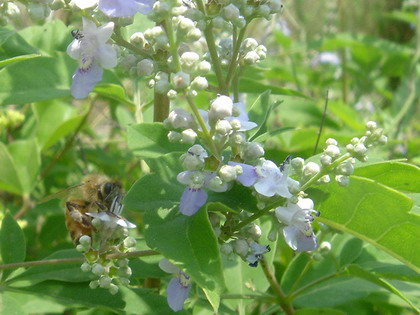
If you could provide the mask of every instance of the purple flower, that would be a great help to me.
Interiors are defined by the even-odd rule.
[[[183,272],[176,266],[164,258],[159,263],[159,267],[164,271],[175,275],[175,277],[169,282],[167,290],[167,300],[168,304],[172,310],[176,312],[182,310],[185,301],[188,297],[191,286],[191,280],[189,276]]]
[[[97,5],[99,9],[107,15],[111,17],[125,17],[132,16],[138,12],[143,14],[147,14],[152,8],[155,0],[74,0],[75,5],[82,9],[86,9]]]
[[[185,215],[190,216],[194,214],[206,203],[208,196],[207,192],[202,188],[206,188],[218,192],[222,192],[226,191],[228,187],[215,173],[206,171],[185,171],[178,174],[177,179],[182,184],[189,185],[185,189],[182,195],[180,202],[180,209],[181,213]]]
[[[251,267],[257,267],[259,262],[263,257],[262,255],[270,251],[271,250],[269,246],[270,245],[261,245],[253,241],[250,245],[251,254],[250,252],[247,256],[246,259]]]
[[[83,31],[79,31],[77,35],[67,48],[67,52],[71,58],[76,59],[79,65],[74,74],[71,90],[73,97],[80,99],[87,97],[90,92],[97,83],[102,80],[103,68],[112,68],[116,66],[117,62],[117,55],[116,51],[111,45],[106,43],[111,36],[114,28],[114,23],[110,22],[98,27],[90,20],[83,18]]]
[[[302,198],[295,204],[289,202],[287,207],[280,207],[276,208],[275,213],[278,219],[282,222],[287,225],[283,230],[283,234],[288,245],[293,249],[299,251],[311,251],[316,249],[317,245],[316,238],[312,230],[311,223],[314,220],[313,215],[318,216],[319,212],[313,209],[314,205],[311,199],[307,198]]]
[[[228,162],[229,165],[240,165],[243,171],[242,175],[238,176],[237,179],[241,184],[247,187],[254,186],[255,190],[260,194],[269,197],[276,195],[276,194],[289,199],[292,195],[288,189],[288,179],[287,168],[283,173],[274,162],[267,160],[262,160],[260,164],[256,166],[253,166],[246,164],[234,162]]]

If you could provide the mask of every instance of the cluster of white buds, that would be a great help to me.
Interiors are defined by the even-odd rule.
[[[347,152],[351,154],[355,158],[362,162],[366,162],[368,158],[366,154],[369,148],[375,145],[383,145],[387,143],[387,137],[383,133],[383,129],[378,127],[376,122],[372,121],[366,122],[366,131],[365,136],[360,138],[354,137],[351,141],[346,147]]]
[[[51,11],[49,4],[53,1],[51,0],[46,0],[44,1],[33,1],[27,5],[27,9],[29,14],[33,20],[39,22],[44,20],[50,15]]]
[[[113,259],[107,258],[104,252],[100,252],[92,248],[92,237],[84,235],[79,239],[79,243],[76,249],[83,252],[86,260],[81,266],[82,271],[86,272],[90,272],[95,275],[96,279],[91,281],[89,285],[91,289],[101,288],[108,289],[111,294],[116,294],[119,290],[117,285],[114,283],[119,283],[123,285],[128,285],[130,282],[129,277],[130,279],[132,273],[131,269],[128,265],[128,259]],[[136,240],[132,237],[126,237],[122,242],[113,248],[112,253],[123,253],[134,249],[136,245]]]
[[[244,261],[248,262],[249,266],[253,267],[257,267],[258,263],[263,257],[263,255],[271,250],[268,245],[261,245],[255,241],[251,239],[238,238],[238,239],[229,242],[221,245],[220,249],[223,254],[227,255],[229,261],[234,259],[234,255],[238,255]]]
[[[241,57],[240,62],[244,64],[245,65],[252,65],[257,63],[266,58],[267,52],[267,48],[263,45],[259,45],[257,41],[253,38],[246,38],[242,43],[241,45],[240,52]]]

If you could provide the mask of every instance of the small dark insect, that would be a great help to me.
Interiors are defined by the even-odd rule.
[[[283,172],[287,164],[289,164],[293,157],[292,155],[288,155],[281,165],[280,166],[280,170]]]
[[[80,30],[78,29],[74,30],[73,31],[72,29],[71,34],[76,40],[79,40],[83,38],[84,37]]]

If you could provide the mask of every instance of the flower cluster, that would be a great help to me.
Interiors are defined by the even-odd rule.
[[[93,218],[91,224],[95,229],[92,236],[84,235],[80,237],[76,249],[85,254],[86,262],[82,264],[81,269],[85,272],[92,272],[98,279],[89,282],[92,289],[99,287],[108,289],[111,294],[116,294],[118,291],[118,287],[114,282],[116,281],[124,285],[128,285],[131,272],[127,259],[112,259],[107,257],[108,254],[121,254],[135,249],[136,241],[133,237],[128,236],[128,230],[137,226],[120,216],[124,206],[121,203],[122,195],[117,195],[112,202],[109,211],[90,212],[85,214]]]

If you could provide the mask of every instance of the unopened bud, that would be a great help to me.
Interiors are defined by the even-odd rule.
[[[224,136],[229,134],[232,129],[231,125],[229,122],[229,121],[222,119],[223,120],[218,120],[215,127],[216,131],[217,132],[222,135]]]
[[[197,135],[195,131],[191,129],[187,129],[183,131],[182,130],[182,134],[181,143],[188,144],[194,144],[195,141],[197,137]]]
[[[319,173],[320,172],[320,168],[319,165],[313,162],[309,162],[304,166],[303,173],[305,177],[312,177]]]
[[[111,284],[112,281],[110,277],[106,276],[102,276],[99,280],[99,286],[102,288],[109,288]]]
[[[240,239],[233,241],[233,248],[234,252],[243,257],[245,257],[248,253],[249,249],[249,245],[248,244],[245,240]]]
[[[229,182],[235,180],[237,177],[237,170],[235,166],[225,165],[223,165],[220,169],[218,173],[219,175],[224,181]]]
[[[219,120],[217,119],[222,119],[229,116],[232,116],[233,104],[233,103],[230,97],[222,95],[220,95],[215,99],[211,102],[211,106],[209,112],[209,119],[215,121]]]
[[[137,63],[137,71],[138,75],[144,76],[148,76],[152,74],[154,70],[154,64],[152,60],[150,59],[144,59]]]
[[[233,252],[233,248],[231,244],[229,243],[225,243],[221,245],[220,250],[223,254],[228,255],[232,253]]]
[[[172,78],[172,82],[175,88],[178,89],[183,89],[189,86],[190,82],[190,75],[184,72],[177,72]]]

